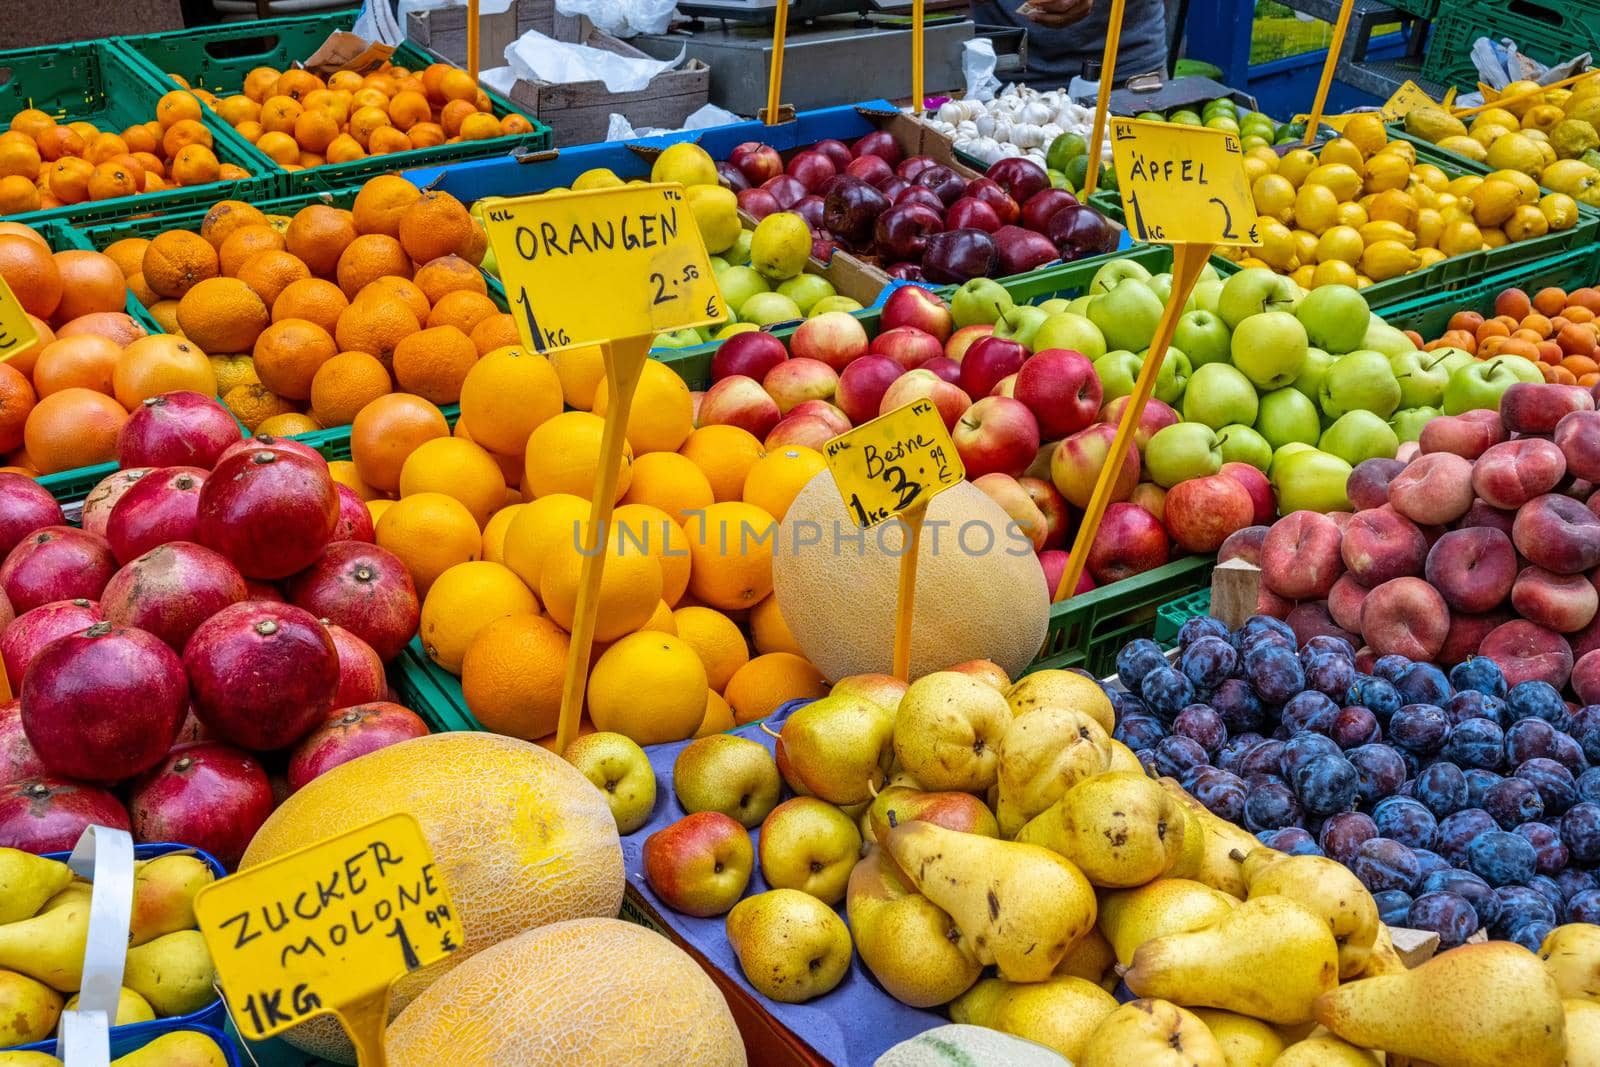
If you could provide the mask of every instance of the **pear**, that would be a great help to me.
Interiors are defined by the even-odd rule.
[[[1205,929],[1156,938],[1138,947],[1124,981],[1138,996],[1159,997],[1194,1006],[1216,1007],[1276,1023],[1298,1023],[1312,1019],[1312,1002],[1337,985],[1338,950],[1326,922],[1318,914],[1286,897],[1266,896],[1246,901]]]
[[[145,999],[159,1016],[167,1017],[186,1014],[205,1006],[215,999],[213,987],[215,970],[203,937],[198,930],[186,930],[163,935],[143,945],[130,948],[127,952],[123,984]]]
[[[945,671],[925,675],[911,684],[900,702],[894,725],[895,753],[908,771],[930,791],[950,790],[981,793],[997,782],[999,744],[1014,718],[1004,695],[986,683],[965,674]]]
[[[1366,978],[1406,973],[1409,969],[1398,953],[1393,943],[1388,927],[1380,922],[1372,949],[1359,977]]]
[[[34,1051],[10,1051],[0,1050],[0,1067],[63,1067],[61,1060],[46,1053]]]
[[[1109,756],[1106,770],[1111,772],[1144,774],[1145,770],[1142,764],[1132,750],[1120,741],[1113,738],[1108,742]]]
[[[154,1011],[146,1000],[137,993],[126,987],[119,989],[119,997],[113,1025],[122,1025],[153,1020],[156,1016]],[[63,1010],[77,1010],[79,996],[75,994],[67,1000]]]
[[[1592,1001],[1580,999],[1565,999],[1563,1003],[1566,1027],[1567,1052],[1564,1067],[1600,1067],[1600,1005]]]
[[[741,900],[727,915],[726,936],[748,981],[761,994],[782,1003],[802,1003],[833,990],[848,972],[852,956],[851,933],[834,910],[816,898],[797,889],[776,889]]]
[[[779,767],[798,793],[813,795],[839,806],[871,801],[871,790],[883,785],[892,753],[891,745],[895,714],[864,698],[846,694],[826,696],[794,711],[784,722],[777,745]]]
[[[48,900],[73,880],[73,873],[69,865],[12,848],[0,848],[0,926],[34,916]]]
[[[961,792],[929,792],[891,785],[879,792],[868,808],[867,817],[870,828],[868,843],[880,843],[894,825],[914,821],[932,822],[949,829],[996,838],[999,833],[994,814],[977,797]]]
[[[1181,856],[1186,816],[1182,808],[1153,781],[1140,775],[1107,773],[1082,781],[1065,792],[1061,799],[1022,828],[1015,840],[1049,848],[1070,859],[1098,887],[1119,888],[1143,885],[1167,872]]]
[[[197,1031],[175,1031],[164,1034],[125,1056],[112,1061],[111,1067],[228,1067],[229,1061],[222,1049],[209,1037]]]
[[[987,1020],[980,1024],[1048,1046],[1076,1063],[1084,1046],[1099,1026],[1117,1007],[1116,998],[1095,983],[1071,976],[1057,976],[1038,983],[1008,983],[1009,988],[997,998]]]
[[[1113,729],[1115,721],[1114,709],[1109,698],[1099,684],[1084,676],[1067,670],[1049,669],[1031,673],[1012,684],[1006,692],[1006,697],[1015,715],[1022,716],[1037,708],[1056,707],[1077,711],[1095,720],[1108,735]]]
[[[1287,1047],[1277,1059],[1273,1061],[1271,1067],[1378,1067],[1380,1061],[1374,1054],[1331,1036],[1312,1036]]]
[[[1026,822],[1055,803],[1072,786],[1109,769],[1111,739],[1095,719],[1076,710],[1047,705],[1018,716],[1007,729],[1000,743],[998,776],[1000,833],[1012,839]]]
[[[1158,937],[1202,929],[1219,921],[1238,906],[1236,899],[1201,883],[1183,879],[1161,878],[1139,888],[1103,893],[1100,899],[1098,927],[1113,947],[1117,960],[1125,967],[1130,965],[1139,946]]]
[[[1554,928],[1544,938],[1538,954],[1555,981],[1562,997],[1566,999],[1582,999],[1600,1003],[1600,926],[1587,923],[1573,923]]]
[[[888,993],[903,1003],[920,1009],[945,1004],[966,991],[978,978],[982,968],[956,947],[959,933],[949,915],[902,880],[893,863],[886,860],[881,849],[874,847],[856,864],[850,875],[846,897],[847,917],[860,958]]]
[[[1111,944],[1097,926],[1076,942],[1056,967],[1054,974],[1079,977],[1112,989],[1119,979],[1112,971],[1118,960]]]
[[[140,945],[164,934],[197,927],[192,901],[200,889],[214,881],[214,873],[205,862],[192,855],[172,853],[143,864],[134,875],[134,897],[130,919],[130,945]]]
[[[1193,1012],[1205,1025],[1221,1046],[1228,1067],[1272,1067],[1277,1057],[1285,1047],[1285,1042],[1273,1027],[1261,1021],[1232,1012],[1206,1008],[1196,1008]]]
[[[1566,1053],[1564,1016],[1558,984],[1535,955],[1509,941],[1468,944],[1443,953],[1404,974],[1363,979],[1324,994],[1315,1003],[1315,1018],[1336,1035],[1356,1045],[1457,1067],[1560,1067]]]
[[[1097,905],[1092,888],[1076,867],[1048,849],[952,831],[928,822],[909,822],[890,831],[884,846],[915,887],[951,916],[960,932],[960,947],[978,964],[997,964],[1001,977],[1014,981],[1041,981],[1047,978],[1076,941],[1094,926]]]
[[[89,893],[73,891],[70,886],[56,896],[65,898],[56,906],[49,905],[35,917],[0,926],[0,968],[12,970],[44,983],[59,992],[76,992],[81,984],[83,956],[87,938],[89,914]]]
[[[1228,1067],[1222,1048],[1203,1022],[1192,1013],[1168,1001],[1156,999],[1140,999],[1121,1005],[1104,1020],[1085,1046],[1080,1057],[1074,1061],[1077,1067]]]
[[[1002,998],[1018,984],[1000,978],[992,977],[980,980],[963,994],[950,1003],[948,1010],[951,1020],[957,1023],[985,1026],[991,1020]]]
[[[54,1032],[63,1007],[63,999],[59,993],[43,983],[21,974],[10,971],[0,971],[0,1048],[42,1040]]]
[[[1185,849],[1185,865],[1168,872],[1175,876],[1191,878],[1242,900],[1247,894],[1242,868],[1243,860],[1254,851],[1261,848],[1261,843],[1250,833],[1214,815],[1196,800],[1187,794],[1175,780],[1165,777],[1157,779],[1158,785],[1184,807],[1186,813],[1198,818],[1205,831],[1204,849],[1198,863],[1191,869],[1186,861],[1191,854]]]
[[[1258,849],[1247,855],[1243,870],[1250,898],[1268,895],[1282,895],[1301,903],[1323,917],[1328,923],[1339,948],[1339,978],[1348,979],[1361,974],[1372,951],[1380,921],[1378,909],[1369,891],[1344,865],[1326,857],[1306,855],[1286,856],[1269,849]]]

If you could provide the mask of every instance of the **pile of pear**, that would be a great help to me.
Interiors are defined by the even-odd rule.
[[[940,672],[917,679],[894,702],[882,686],[844,687],[788,716],[776,741],[776,767],[794,793],[817,797],[858,818],[864,845],[844,892],[848,933],[825,899],[796,908],[793,888],[746,898],[729,914],[728,935],[748,979],[762,993],[821,995],[841,979],[846,968],[832,963],[825,981],[770,983],[783,948],[844,936],[883,990],[909,1006],[945,1009],[952,1021],[989,1027],[1049,1046],[1078,1067],[1316,1067],[1378,1064],[1447,1067],[1600,1067],[1600,926],[1572,925],[1553,930],[1542,958],[1509,941],[1463,945],[1410,970],[1396,951],[1368,890],[1345,867],[1325,857],[1284,855],[1208,811],[1170,778],[1151,779],[1128,748],[1113,738],[1114,708],[1098,684],[1073,672],[1042,671],[1003,685],[970,673]],[[1111,992],[1121,983],[1139,1000],[1120,1005]]]
[[[46,1039],[56,1032],[62,1011],[75,1008],[82,979],[93,885],[77,876],[67,864],[14,849],[0,848],[0,1049]],[[215,970],[194,914],[193,897],[215,878],[210,866],[191,854],[175,852],[135,864],[133,898],[122,986],[114,1026],[188,1014],[213,1002]],[[8,1067],[7,1054],[0,1051],[0,1067]]]

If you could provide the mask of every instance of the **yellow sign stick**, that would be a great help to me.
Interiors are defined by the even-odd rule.
[[[912,115],[921,115],[925,108],[925,61],[924,38],[925,0],[913,0],[912,19]]]
[[[1313,144],[1325,110],[1327,98],[1338,62],[1352,13],[1354,0],[1343,0],[1328,49],[1328,53],[1314,99],[1313,107],[1309,117],[1303,144]]]
[[[769,88],[767,100],[767,108],[764,117],[765,123],[769,125],[779,124],[781,120],[781,88],[783,76],[783,64],[788,12],[788,0],[778,0],[774,13],[773,44],[769,75]]]
[[[0,277],[0,362],[4,362],[32,348],[39,341],[36,329],[3,277]]]
[[[1514,103],[1541,95],[1546,92],[1557,90],[1594,76],[1595,71],[1588,70],[1547,85],[1491,100],[1487,91],[1484,93],[1485,103],[1473,107],[1460,109],[1453,112],[1458,118],[1475,114],[1489,109],[1503,107],[1509,103]],[[1480,89],[1487,88],[1480,83]]]
[[[1082,197],[1085,201],[1097,190],[1103,141],[1105,137],[1110,95],[1115,81],[1116,62],[1125,8],[1125,0],[1112,0],[1102,61],[1095,114],[1088,146],[1089,162]]]
[[[892,671],[897,678],[909,680],[912,620],[921,529],[929,501],[935,496],[961,482],[966,473],[941,416],[932,402],[921,398],[831,439],[824,447],[824,457],[849,514],[859,527],[866,529],[898,517],[908,530],[901,554],[897,594],[895,639]]]
[[[1138,242],[1259,246],[1255,223],[1257,215],[1244,167],[1239,136],[1232,132],[1130,119],[1114,118],[1111,129],[1113,160],[1129,226]]]
[[[336,1014],[355,1044],[362,1067],[382,1067],[387,1063],[383,1040],[392,982],[408,973],[436,962],[458,950],[465,941],[461,923],[417,821],[409,813],[398,813],[218,881],[202,889],[195,899],[195,915],[215,965],[230,1012],[242,1036],[255,1040],[266,1039],[318,1015]]]
[[[475,81],[479,78],[480,66],[480,0],[467,0],[467,60],[468,72]]]

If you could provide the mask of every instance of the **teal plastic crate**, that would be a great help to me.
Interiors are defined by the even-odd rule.
[[[1492,318],[1495,297],[1505,289],[1514,287],[1523,289],[1531,294],[1547,287],[1557,287],[1568,291],[1600,283],[1600,244],[1594,244],[1494,274],[1449,292],[1449,301],[1442,301],[1435,296],[1418,297],[1385,308],[1382,315],[1395,328],[1414,330],[1427,341],[1438,338],[1445,330],[1451,316],[1458,311],[1476,311]]]
[[[1082,594],[1052,606],[1045,645],[1028,670],[1083,668],[1099,679],[1113,672],[1117,653],[1129,640],[1153,635],[1158,621],[1158,608],[1175,596],[1208,587],[1215,559],[1209,555],[1183,558],[1144,573]]]
[[[1423,79],[1468,91],[1475,90],[1480,77],[1469,56],[1474,41],[1483,36],[1497,43],[1505,37],[1515,41],[1519,52],[1550,66],[1585,52],[1600,54],[1600,8],[1591,0],[1444,0],[1438,9],[1422,67]]]
[[[1164,649],[1175,647],[1180,627],[1190,619],[1208,614],[1210,609],[1211,591],[1209,586],[1189,594],[1166,602],[1157,609],[1153,640]]]
[[[86,120],[106,132],[118,133],[130,126],[156,119],[156,104],[165,91],[147,79],[131,56],[109,41],[92,41],[0,52],[0,127],[25,108],[39,108],[62,122]],[[223,198],[260,199],[287,190],[286,174],[214,114],[205,114],[202,121],[211,132],[218,161],[238,165],[252,174],[252,178],[172,188],[152,193],[81,203],[6,217],[32,225],[45,220],[65,220],[81,225],[127,217],[131,214],[213,203]]]
[[[355,10],[308,16],[272,19],[121,38],[118,45],[125,50],[141,82],[158,88],[172,86],[170,74],[179,74],[196,87],[221,95],[241,92],[245,76],[256,66],[269,66],[281,71],[310,57],[331,33],[353,28]],[[385,154],[345,163],[329,164],[286,175],[285,191],[332,188],[360,182],[375,175],[501,155],[519,155],[548,149],[552,142],[550,127],[527,115],[533,132]],[[394,65],[420,70],[436,60],[412,43],[403,41],[389,59]],[[520,110],[503,96],[482,85],[497,118]],[[221,119],[207,108],[208,117],[226,126]]]

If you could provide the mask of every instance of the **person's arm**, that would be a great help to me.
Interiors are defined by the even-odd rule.
[[[1018,12],[1036,23],[1047,27],[1058,28],[1068,26],[1080,21],[1088,15],[1092,9],[1094,0],[1027,0]]]

